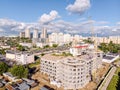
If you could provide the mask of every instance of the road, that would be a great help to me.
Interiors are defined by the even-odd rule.
[[[107,75],[104,79],[100,86],[99,86],[98,90],[107,90],[107,88],[114,74],[116,70],[116,68],[117,67],[113,66]]]

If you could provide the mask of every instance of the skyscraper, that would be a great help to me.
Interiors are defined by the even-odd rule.
[[[20,38],[25,37],[25,32],[20,32]]]
[[[27,29],[25,31],[25,36],[26,38],[30,38],[30,31],[31,30]]]
[[[45,38],[43,39],[47,38],[47,29],[45,28],[43,28],[41,34],[41,38]]]
[[[38,30],[36,28],[33,33],[33,38],[36,38],[37,40],[38,36]]]

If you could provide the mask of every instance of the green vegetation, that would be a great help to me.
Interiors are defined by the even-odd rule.
[[[0,62],[0,75],[7,71],[8,69],[8,65],[6,63],[2,62]]]
[[[119,61],[120,61],[120,58],[118,58],[118,59],[113,62],[116,63]]]
[[[111,40],[109,44],[103,43],[100,44],[99,49],[106,53],[108,52],[112,53],[116,53],[120,52],[120,44],[114,44]]]
[[[38,60],[34,63],[32,63],[27,66],[30,68],[32,68],[36,66],[36,65],[40,65],[40,60]]]
[[[116,75],[114,75],[112,79],[111,80],[111,81],[108,86],[107,89],[108,90],[116,90],[116,85],[119,77]]]
[[[116,88],[116,90],[120,90],[120,71],[118,74],[118,78]]]
[[[119,76],[120,72],[120,67],[116,69],[118,70],[115,71],[115,74],[111,80],[107,88],[107,90],[120,90],[118,88],[120,87],[118,87],[120,83],[120,74]]]
[[[51,55],[58,56],[72,56],[72,54],[64,52],[56,54],[55,53]]]
[[[82,40],[86,43],[93,44],[94,42],[89,38],[87,39]]]
[[[115,71],[115,74],[118,74],[120,71],[120,67],[116,69],[118,70]]]
[[[21,45],[18,45],[17,49],[20,51],[25,51],[25,47]]]
[[[6,54],[5,49],[0,49],[0,54],[5,55]]]
[[[32,40],[29,38],[22,38],[24,37],[20,38],[20,40],[21,42],[32,43]]]
[[[49,45],[46,45],[42,48],[46,49],[44,48],[50,48],[50,46]]]
[[[10,40],[7,40],[6,44],[12,46],[10,47],[14,47],[18,46],[18,41],[13,39],[8,39]]]
[[[46,54],[42,53],[41,56],[44,56]]]
[[[28,68],[23,67],[25,66],[19,65],[18,66],[16,65],[14,66],[9,70],[13,76],[17,76],[19,78],[24,78],[25,76],[25,79],[28,75]]]
[[[53,44],[52,47],[56,48],[57,46],[58,48],[58,44]]]

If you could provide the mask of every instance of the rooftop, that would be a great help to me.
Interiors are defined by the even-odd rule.
[[[17,51],[7,50],[6,53],[15,54],[25,54],[32,55],[33,53],[25,51],[24,52],[22,51]]]
[[[47,54],[42,57],[42,58],[48,60],[60,60],[66,58],[65,56],[58,56],[50,54]]]
[[[87,60],[87,61],[92,59],[92,57],[93,59],[95,54],[93,53],[94,54],[89,53],[91,54],[87,54],[74,57],[70,56],[58,56],[50,54],[47,54],[42,57],[42,59],[49,60],[63,60],[67,63],[72,63],[70,64],[74,63],[72,64],[81,63],[81,61]]]

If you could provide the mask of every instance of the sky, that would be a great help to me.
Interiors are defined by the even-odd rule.
[[[69,4],[73,4],[75,0],[0,0],[0,18],[6,18],[13,19],[18,21],[27,22],[36,22],[42,14],[47,13],[48,13],[52,10],[54,10],[58,11],[62,19],[68,21],[74,21],[74,22],[81,18],[86,18],[90,16],[92,17],[92,19],[99,21],[107,21],[112,23],[113,25],[116,22],[120,21],[120,0],[91,0],[91,6],[83,15],[79,15],[73,14],[69,15],[69,11],[66,10],[66,8]]]
[[[15,22],[30,23],[34,23],[47,24],[52,22],[59,21],[69,22],[71,23],[78,24],[87,20],[91,19],[98,23],[94,23],[97,25],[102,23],[102,25],[105,24],[104,26],[114,26],[118,23],[120,23],[120,0],[0,0],[0,19],[2,19],[1,22],[5,21],[6,22],[6,18],[9,22],[12,20],[17,21]],[[0,27],[1,28],[0,30],[3,31],[3,26]],[[3,20],[4,18],[5,20]]]

